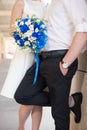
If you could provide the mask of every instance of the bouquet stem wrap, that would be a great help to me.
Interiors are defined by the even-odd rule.
[[[38,72],[39,66],[39,58],[38,53],[35,53],[36,66],[34,79],[33,84],[34,85],[36,83],[37,79]]]

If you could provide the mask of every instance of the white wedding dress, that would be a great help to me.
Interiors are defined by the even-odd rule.
[[[25,74],[27,70],[28,69],[29,69],[34,62],[34,54],[30,51],[32,50],[26,49],[20,49],[18,46],[17,49],[11,62],[7,76],[2,89],[0,94],[3,96],[10,98],[14,99],[12,98],[14,98],[14,94],[17,88]],[[29,0],[24,0],[24,8],[23,17],[26,17],[28,15],[30,16],[35,15],[39,18],[43,18],[44,15],[46,10],[46,5],[43,3],[39,1],[31,0],[33,1]]]

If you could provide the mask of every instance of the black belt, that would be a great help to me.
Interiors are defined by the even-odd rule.
[[[62,55],[60,56],[67,54],[65,53],[69,50],[54,50],[52,51],[45,51],[40,53],[39,56],[45,59],[45,58],[49,58],[56,57]]]

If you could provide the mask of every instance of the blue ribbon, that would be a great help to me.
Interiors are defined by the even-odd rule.
[[[39,64],[39,57],[38,53],[35,53],[36,66],[34,79],[33,84],[33,86],[36,82],[38,74]]]

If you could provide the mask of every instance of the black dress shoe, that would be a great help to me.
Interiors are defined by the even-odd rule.
[[[76,123],[79,123],[81,119],[81,107],[83,96],[81,92],[76,92],[78,93],[75,93],[71,95],[73,98],[75,102],[75,105],[72,107],[70,107],[70,110],[74,113],[75,117],[74,118]]]

